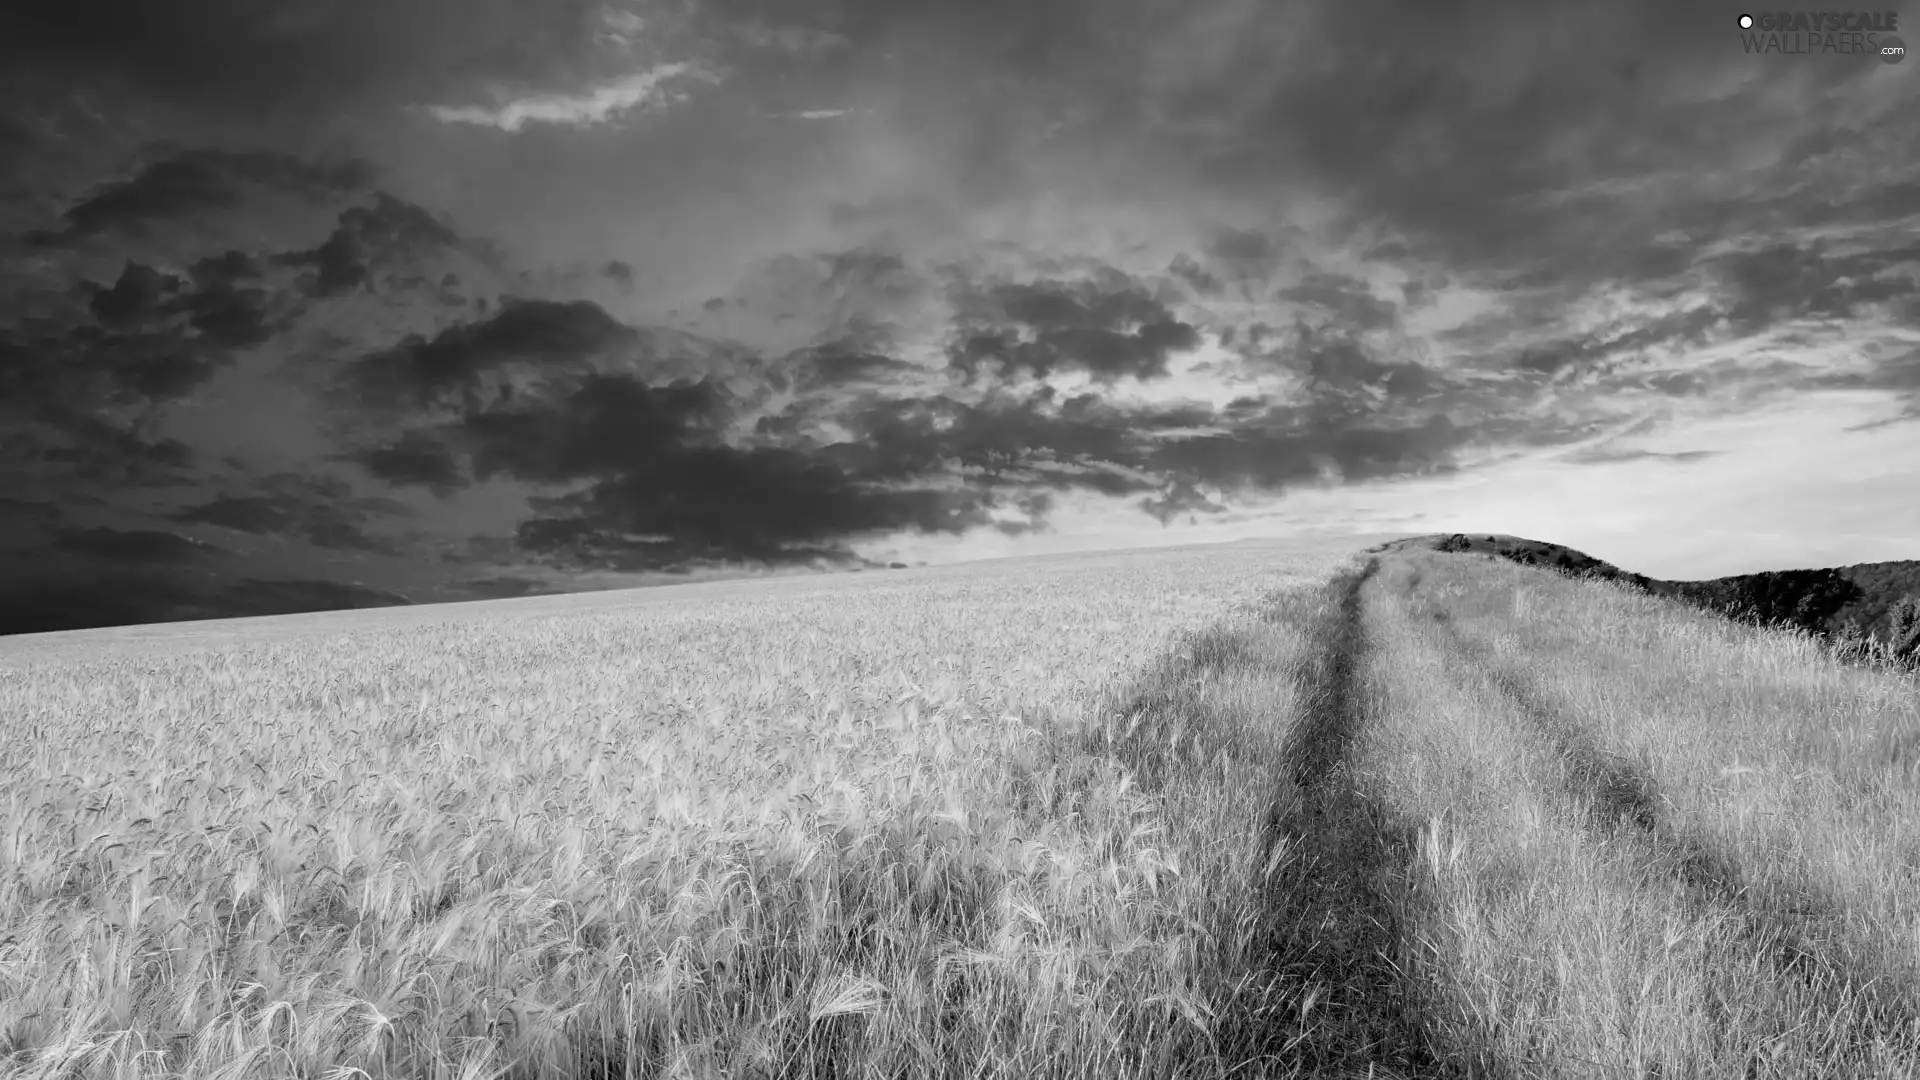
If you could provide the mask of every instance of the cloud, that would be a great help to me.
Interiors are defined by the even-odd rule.
[[[102,289],[90,282],[85,284],[93,294],[88,306],[97,319],[110,325],[126,323],[158,312],[164,299],[178,292],[184,283],[178,278],[141,263],[128,259],[120,276],[112,287]]]
[[[209,212],[232,209],[243,203],[250,188],[267,188],[318,198],[361,190],[373,183],[373,169],[364,161],[352,159],[334,164],[315,164],[296,157],[269,151],[198,148],[181,150],[143,166],[129,178],[106,183],[62,212],[63,229],[33,235],[41,243],[63,243],[114,230],[139,234],[154,222],[187,219]]]
[[[1165,376],[1170,353],[1196,348],[1201,342],[1196,327],[1175,317],[1164,303],[1122,276],[1104,281],[999,283],[980,290],[964,286],[959,304],[964,322],[958,340],[949,350],[950,365],[976,378],[990,362],[1001,375],[1024,371],[1043,378],[1057,370],[1081,370],[1107,382],[1122,376],[1146,379]]]
[[[0,380],[5,386],[0,411],[16,434],[15,447],[36,446],[21,468],[44,482],[59,483],[64,475],[84,475],[102,483],[117,474],[126,483],[171,482],[194,463],[193,450],[163,428],[167,408],[189,399],[235,363],[236,352],[263,344],[290,314],[267,289],[246,283],[252,262],[222,258],[195,262],[184,277],[129,258],[110,286],[82,278],[70,288],[44,291],[37,312],[0,326]]]
[[[397,486],[416,485],[426,487],[436,495],[446,497],[467,483],[457,459],[445,445],[425,432],[408,430],[396,440],[372,449],[341,455],[338,459],[358,462],[373,476]]]
[[[500,347],[491,320],[450,328],[435,339],[365,358],[352,377],[365,380],[376,356],[389,388],[411,386],[451,411],[452,418],[356,458],[396,481],[482,486],[506,480],[562,494],[537,494],[516,535],[524,552],[563,565],[632,571],[726,562],[798,562],[849,557],[852,543],[899,532],[955,536],[987,527],[1012,536],[1046,528],[1061,491],[1135,499],[1136,511],[1160,520],[1222,512],[1229,496],[1277,494],[1293,487],[1443,471],[1473,430],[1417,404],[1462,389],[1422,364],[1377,362],[1353,339],[1302,324],[1290,338],[1256,326],[1247,339],[1273,338],[1273,362],[1297,368],[1309,393],[1302,405],[1281,407],[1249,397],[1220,410],[1198,403],[1149,405],[1039,387],[1011,393],[1002,377],[1067,370],[1165,373],[1167,352],[1143,328],[1168,327],[1179,345],[1198,346],[1199,334],[1151,290],[1115,270],[1083,278],[956,285],[955,327],[974,336],[998,326],[1024,363],[974,371],[941,394],[938,372],[857,338],[804,347],[729,379],[650,380],[622,359],[653,332],[624,326],[593,305],[522,307],[534,332],[506,335],[538,346]],[[919,297],[925,288],[897,257],[865,254],[828,260],[788,260],[747,284],[745,303],[778,308],[783,297],[867,300],[892,288]],[[474,389],[482,372],[520,362],[572,371],[569,378],[515,381],[513,393]],[[1352,281],[1328,277],[1308,301],[1342,312],[1369,312]],[[783,392],[777,400],[742,384],[742,377]]]
[[[1567,455],[1565,460],[1585,464],[1603,464],[1639,461],[1657,461],[1678,464],[1685,464],[1704,460],[1718,456],[1720,452],[1699,450],[1690,451],[1664,452],[1634,448],[1612,448],[1596,446]]]
[[[473,402],[484,391],[508,400],[514,395],[516,385],[501,374],[507,367],[534,368],[534,378],[560,368],[581,373],[597,356],[639,345],[641,336],[593,302],[509,299],[483,321],[458,323],[429,338],[414,336],[393,347],[373,352],[349,364],[343,375],[341,389],[350,404],[374,410],[415,410],[458,398]]]
[[[0,8],[0,60],[13,71],[60,80],[64,85],[116,86],[141,101],[189,109],[199,114],[256,120],[321,119],[404,102],[443,98],[485,83],[540,79],[584,65],[597,54],[605,6],[594,0],[309,0],[263,5],[246,0],[157,0],[133,5],[114,0],[20,0]]]
[[[1285,252],[1285,239],[1300,239],[1297,235],[1285,237],[1261,230],[1228,227],[1219,230],[1207,245],[1206,253],[1212,261],[1223,270],[1229,281],[1265,281],[1275,272]]]
[[[879,384],[925,374],[922,366],[862,346],[859,341],[837,341],[796,351],[784,358],[783,367],[801,369],[795,380],[796,390],[839,390],[862,384]]]
[[[482,478],[505,472],[522,479],[554,482],[616,472],[677,451],[683,444],[713,436],[723,420],[724,396],[714,384],[705,381],[656,387],[626,377],[592,376],[579,389],[554,402],[540,401],[468,414],[459,430],[474,446],[474,471]]]
[[[262,266],[257,259],[239,250],[229,250],[219,254],[206,256],[196,261],[189,269],[189,275],[198,286],[204,289],[219,286],[232,286],[243,280],[259,277]]]
[[[520,544],[539,554],[563,553],[576,560],[610,569],[648,568],[730,558],[779,563],[849,556],[842,544],[853,537],[909,530],[955,534],[990,523],[978,494],[938,486],[889,490],[853,482],[845,475],[798,452],[779,448],[688,447],[636,466],[585,491],[538,504],[544,512],[519,526]]]
[[[1283,287],[1276,292],[1276,298],[1315,307],[1349,331],[1364,332],[1388,328],[1398,324],[1398,306],[1391,301],[1378,297],[1365,282],[1344,274],[1313,272],[1294,285]]]
[[[1524,373],[1549,377],[1616,370],[1657,347],[1672,350],[1705,344],[1726,315],[1714,305],[1703,304],[1661,315],[1640,315],[1588,333],[1553,339],[1523,346],[1514,355],[1514,364]]]
[[[730,31],[740,42],[753,48],[783,53],[796,57],[813,58],[847,48],[852,44],[847,37],[821,28],[797,25],[774,25],[762,18],[754,17],[730,23]]]
[[[229,360],[222,350],[245,348],[264,342],[274,331],[268,320],[270,296],[263,288],[243,287],[238,283],[258,271],[252,264],[222,257],[198,262],[190,272],[194,288],[184,279],[129,259],[111,288],[84,280],[79,287],[94,318],[122,333],[103,337],[82,326],[70,332],[70,341],[89,349],[97,365],[115,350],[135,356],[135,364],[164,359],[187,347],[201,354],[197,365],[209,370]],[[173,389],[147,391],[154,397],[180,396],[190,385]]]
[[[382,498],[357,496],[349,484],[337,477],[320,474],[279,473],[251,479],[244,494],[223,494],[169,514],[170,520],[184,524],[211,525],[243,533],[304,541],[318,548],[379,554],[398,554],[401,550],[395,542],[367,532],[369,525],[411,513],[404,506]]]
[[[151,530],[119,530],[108,528],[94,528],[85,530],[62,531],[58,537],[58,545],[67,552],[117,562],[145,564],[167,564],[203,561],[224,553],[218,547],[174,533]]]
[[[908,265],[899,253],[878,244],[829,253],[780,255],[758,262],[734,283],[725,296],[708,298],[692,326],[772,354],[839,342],[873,349],[891,345],[900,333],[922,330],[947,314],[940,303],[941,284],[925,269]]]
[[[1182,479],[1175,481],[1160,495],[1141,500],[1139,506],[1165,526],[1181,515],[1192,517],[1200,513],[1216,514],[1225,512],[1227,508],[1222,504],[1206,496],[1198,486],[1190,481]]]
[[[463,247],[462,239],[449,224],[417,205],[377,190],[373,206],[351,206],[340,213],[335,227],[321,244],[312,249],[283,254],[277,260],[288,265],[311,267],[316,273],[308,289],[315,296],[330,297],[355,289],[383,284],[392,287],[391,272],[396,268],[414,269],[430,257]],[[375,275],[386,270],[388,280],[378,283]]]
[[[1705,260],[1705,269],[1723,282],[1731,301],[1725,314],[1741,328],[1750,332],[1808,314],[1832,318],[1849,318],[1868,305],[1900,300],[1920,294],[1920,243],[1842,254],[1829,254],[1827,244],[1776,244],[1754,251],[1732,253]]]
[[[502,474],[545,485],[592,481],[576,493],[535,499],[536,515],[519,526],[520,543],[529,551],[613,569],[639,569],[715,560],[801,561],[847,555],[841,546],[850,536],[901,529],[957,531],[986,523],[977,497],[942,482],[912,487],[870,482],[803,448],[731,445],[722,438],[730,415],[729,397],[709,381],[653,386],[626,377],[596,376],[566,397],[471,413],[453,435],[472,449],[473,473],[483,480]]]
[[[428,106],[426,112],[439,121],[496,127],[507,132],[517,132],[529,123],[582,126],[604,123],[637,109],[648,111],[661,108],[680,100],[682,95],[666,90],[662,84],[683,80],[718,81],[719,76],[691,62],[674,62],[630,74],[575,94],[541,93],[509,100],[495,106]]]
[[[1446,465],[1446,454],[1462,444],[1469,434],[1438,413],[1420,424],[1406,427],[1302,425],[1297,418],[1282,414],[1240,424],[1222,433],[1168,440],[1155,450],[1148,463],[1166,474],[1196,479],[1225,492],[1272,491],[1318,483],[1350,483],[1401,475],[1418,474]]]
[[[225,349],[245,349],[265,343],[275,333],[275,327],[269,323],[268,293],[261,289],[240,289],[227,284],[216,284],[202,288],[183,299],[179,307],[189,315],[188,324],[204,340]]]

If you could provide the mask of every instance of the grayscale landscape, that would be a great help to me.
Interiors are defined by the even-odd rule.
[[[0,1078],[152,1080],[612,1080],[616,1078],[1908,1078],[1920,1075],[1920,147],[1903,11],[1742,8],[1708,0],[300,0],[14,0],[0,8]]]

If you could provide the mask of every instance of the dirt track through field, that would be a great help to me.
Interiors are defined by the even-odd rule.
[[[1208,715],[1201,676],[1231,675],[1258,683],[1292,679],[1295,685],[1269,697],[1300,702],[1298,716],[1272,758],[1278,764],[1260,835],[1265,867],[1252,911],[1242,921],[1252,937],[1236,987],[1221,996],[1212,1038],[1223,1060],[1245,1064],[1237,1075],[1268,1076],[1480,1077],[1505,1075],[1485,1052],[1448,1044],[1427,1018],[1427,991],[1410,976],[1414,935],[1408,874],[1417,860],[1419,824],[1390,810],[1366,790],[1353,760],[1357,734],[1373,719],[1364,682],[1369,646],[1360,591],[1375,572],[1374,563],[1329,582],[1323,612],[1305,629],[1312,649],[1299,665],[1284,667],[1243,638],[1221,633],[1198,644],[1191,657],[1131,707],[1191,716]],[[1118,752],[1148,789],[1160,783],[1166,767],[1150,738]],[[1260,731],[1217,732],[1221,746],[1235,739],[1273,737],[1262,719]]]
[[[1733,852],[1673,821],[1672,807],[1656,781],[1640,763],[1607,750],[1593,734],[1548,698],[1525,675],[1500,662],[1488,647],[1462,632],[1444,610],[1429,613],[1445,646],[1460,662],[1460,671],[1479,671],[1550,744],[1564,763],[1564,785],[1588,810],[1584,825],[1598,840],[1626,840],[1641,846],[1649,873],[1666,874],[1682,883],[1696,904],[1730,912],[1757,954],[1764,957],[1776,978],[1818,988],[1845,987],[1846,993],[1816,992],[1814,1001],[1851,1007],[1820,1018],[1832,1031],[1844,1031],[1862,1047],[1877,1037],[1896,1043],[1920,1037],[1920,990],[1909,976],[1883,970],[1864,971],[1855,957],[1871,955],[1873,948],[1853,940],[1843,907],[1806,874],[1789,886],[1753,887]]]
[[[1284,755],[1293,772],[1267,823],[1270,843],[1284,845],[1290,854],[1270,880],[1265,904],[1275,935],[1266,945],[1274,968],[1297,971],[1321,990],[1327,1021],[1304,1045],[1303,1061],[1318,1069],[1388,1069],[1411,1076],[1487,1075],[1487,1068],[1465,1069],[1463,1049],[1443,1046],[1422,1015],[1421,991],[1407,975],[1411,936],[1404,883],[1418,846],[1418,824],[1394,814],[1356,785],[1352,756],[1355,736],[1371,719],[1361,678],[1369,643],[1362,612],[1361,589],[1378,568],[1371,560],[1360,574],[1332,583],[1337,603],[1313,635],[1320,647],[1302,673],[1303,714],[1286,741]]]

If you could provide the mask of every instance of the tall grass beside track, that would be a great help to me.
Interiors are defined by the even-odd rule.
[[[1380,633],[1379,685],[1386,699],[1372,736],[1398,811],[1430,820],[1423,836],[1421,975],[1451,1007],[1449,1022],[1481,1033],[1507,1068],[1537,1076],[1914,1077],[1920,1072],[1920,780],[1913,767],[1920,701],[1912,680],[1835,665],[1807,638],[1742,626],[1613,587],[1466,557],[1417,554],[1388,571],[1370,609]]]
[[[1279,908],[1263,898],[1284,856],[1262,824],[1297,703],[1291,697],[1336,552],[1237,545],[796,583],[615,607],[535,618],[481,610],[444,625],[344,632],[149,654],[0,659],[0,1072],[25,1077],[1183,1076],[1270,1073],[1311,1047],[1323,1015],[1309,980],[1274,960]],[[1206,657],[1227,633],[1256,646],[1266,673],[1222,676]]]

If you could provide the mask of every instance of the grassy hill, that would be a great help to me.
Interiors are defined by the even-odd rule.
[[[1889,636],[1891,607],[1904,596],[1920,594],[1920,561],[1890,561],[1829,568],[1770,571],[1705,580],[1662,580],[1631,572],[1565,546],[1501,534],[1437,534],[1394,541],[1376,551],[1421,549],[1490,554],[1525,565],[1539,566],[1575,576],[1591,575],[1723,614],[1769,625],[1785,624],[1822,635],[1836,635],[1851,622],[1864,633],[1883,640]]]
[[[1737,623],[1648,592],[1400,542],[1366,554],[1258,543],[480,604],[351,612],[294,620],[0,644],[0,1070],[18,1077],[1051,1077],[1911,1077],[1920,1074],[1920,956],[1913,948],[1920,881],[1920,698],[1913,676],[1838,665],[1808,637]]]

